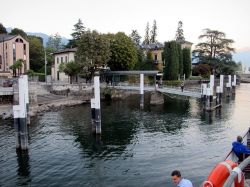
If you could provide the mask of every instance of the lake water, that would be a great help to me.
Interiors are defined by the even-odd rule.
[[[12,121],[0,121],[0,186],[94,186],[98,187],[113,186],[121,187],[130,186],[156,186],[173,186],[170,175],[172,170],[179,169],[184,177],[189,179],[193,182],[194,186],[198,186],[204,181],[215,164],[222,161],[231,148],[231,143],[237,135],[243,135],[249,127],[250,117],[250,84],[242,84],[237,88],[235,98],[225,99],[221,110],[210,113],[202,113],[200,101],[192,99],[187,100],[170,97],[166,97],[165,105],[155,106],[149,106],[149,95],[145,95],[145,109],[139,109],[139,95],[131,96],[124,100],[107,103],[103,102],[101,106],[102,118],[102,137],[96,137],[91,134],[90,115],[90,105],[88,104],[56,111],[47,112],[32,119],[29,128],[29,152],[25,155],[16,153],[15,144],[15,134]]]

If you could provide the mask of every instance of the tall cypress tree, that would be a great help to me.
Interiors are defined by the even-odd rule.
[[[150,43],[155,43],[156,41],[157,31],[157,27],[156,20],[154,20],[151,32]]]
[[[191,52],[189,48],[184,48],[183,51],[183,73],[184,73],[186,78],[189,78],[191,74]]]
[[[163,53],[165,61],[164,75],[164,79],[171,80],[176,80],[178,79],[179,71],[179,59],[178,48],[178,44],[174,41],[170,41],[172,42],[165,42],[164,47],[164,51]]]
[[[163,54],[165,62],[165,66],[163,72],[164,70],[164,74],[163,77],[165,80],[169,80],[170,78],[170,63],[171,65],[170,56],[170,42],[165,42],[164,45]]]
[[[182,29],[183,24],[182,21],[179,21],[178,23],[178,27],[176,33],[176,37],[175,37],[177,42],[180,43],[186,42],[185,41],[185,40],[183,32],[183,27]]]
[[[148,21],[146,27],[145,31],[145,35],[143,43],[144,45],[148,45],[150,43],[149,32],[149,25]]]
[[[170,79],[172,80],[176,80],[178,79],[179,71],[179,58],[178,54],[177,43],[175,41],[171,41],[171,65],[172,63],[171,71],[171,75]]]
[[[178,50],[179,64],[179,73],[181,77],[183,74],[183,52],[181,48],[181,46],[178,42],[177,45]]]

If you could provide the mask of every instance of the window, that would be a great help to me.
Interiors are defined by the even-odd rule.
[[[26,55],[26,44],[23,44],[23,47],[24,55]]]
[[[13,43],[13,60],[15,63],[16,59],[16,45],[17,44]],[[7,55],[6,53],[6,57],[7,59]]]
[[[7,49],[7,42],[5,45],[6,51]]]
[[[156,62],[157,60],[157,54],[155,54],[154,59]]]
[[[59,57],[57,57],[57,64],[59,64]]]
[[[2,56],[0,54],[0,69],[2,69]]]
[[[23,43],[23,40],[19,38],[18,38],[14,41],[17,43]]]
[[[67,64],[68,61],[67,56],[65,56],[65,61]]]
[[[61,63],[63,63],[63,57],[61,57]]]

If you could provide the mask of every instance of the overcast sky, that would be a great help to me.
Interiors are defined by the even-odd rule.
[[[41,32],[49,35],[57,33],[66,38],[71,38],[73,26],[80,17],[86,27],[92,30],[96,30],[103,33],[109,32],[114,33],[122,31],[129,35],[132,29],[137,29],[140,35],[144,38],[146,23],[149,22],[151,28],[154,19],[156,20],[158,28],[157,33],[157,40],[162,42],[174,39],[177,28],[178,21],[182,20],[185,39],[195,44],[199,42],[198,37],[202,32],[203,29],[208,28],[218,30],[226,33],[227,38],[235,40],[234,47],[239,51],[250,51],[250,26],[249,22],[250,14],[250,0],[157,0],[67,0],[1,0],[0,21],[6,27],[16,27],[22,29],[27,32]]]

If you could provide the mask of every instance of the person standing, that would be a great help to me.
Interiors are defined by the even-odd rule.
[[[183,93],[184,87],[184,82],[182,82],[181,85],[181,90]]]
[[[180,171],[176,170],[174,170],[171,175],[172,176],[172,180],[174,184],[176,184],[177,187],[193,187],[193,186],[190,180],[182,178],[181,175]]]

